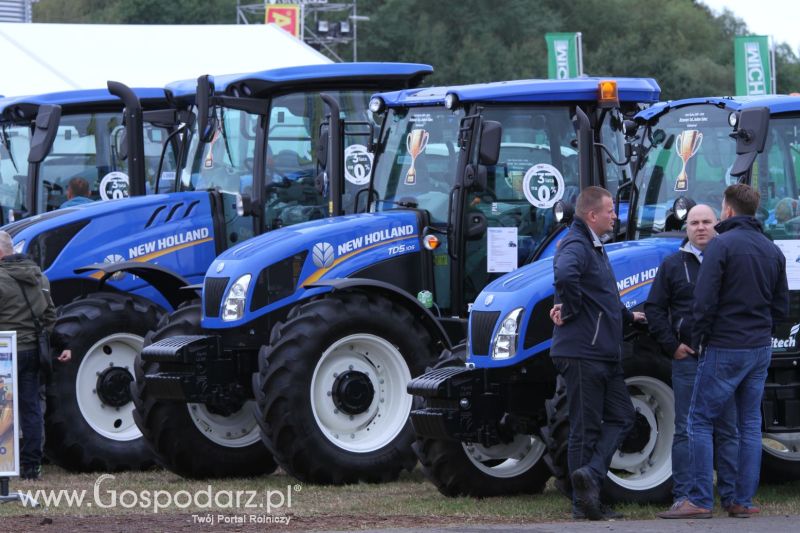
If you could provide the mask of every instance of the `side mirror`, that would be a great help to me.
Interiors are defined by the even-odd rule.
[[[321,129],[319,139],[316,148],[316,155],[317,165],[324,170],[327,166],[328,160],[329,138],[329,130],[325,127]]]
[[[51,149],[58,131],[58,126],[60,122],[61,112],[61,107],[57,105],[43,105],[39,107],[34,125],[34,131],[31,140],[31,144],[28,159],[28,163],[39,163],[43,161]]]
[[[737,158],[731,170],[731,176],[740,177],[748,172],[759,153],[763,152],[769,127],[769,109],[765,107],[743,109],[740,114],[736,130],[731,136],[736,139],[736,146]]]
[[[479,162],[481,165],[492,166],[496,164],[499,158],[502,130],[502,126],[500,122],[494,121],[484,121],[482,125],[480,140],[479,155]]]
[[[593,173],[594,133],[589,119],[585,112],[578,106],[576,109],[577,133],[579,160],[579,180],[581,190],[589,186],[594,184]]]
[[[217,120],[215,110],[212,102],[214,95],[214,77],[207,75],[198,77],[196,101],[198,113],[198,133],[201,142],[212,142],[217,126]]]

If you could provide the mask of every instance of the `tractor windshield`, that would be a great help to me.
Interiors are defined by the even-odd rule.
[[[42,213],[67,205],[74,205],[81,200],[73,200],[77,195],[91,201],[123,198],[129,196],[129,185],[127,151],[121,113],[107,112],[65,115],[61,118],[52,149],[40,166],[39,179],[36,189],[36,213]],[[145,192],[152,192],[160,157],[162,144],[168,135],[165,129],[148,126],[144,134],[146,178]],[[174,159],[171,150],[165,158],[165,170],[174,169]],[[74,191],[83,191],[87,194],[74,195]],[[73,181],[73,193],[68,192]]]
[[[27,159],[30,146],[30,137],[31,131],[30,126],[4,123],[0,128],[0,207],[2,211],[0,222],[4,224],[12,221],[23,212],[27,190],[26,184],[28,163]]]
[[[738,181],[729,174],[736,157],[735,142],[730,136],[732,129],[729,123],[730,111],[709,105],[699,105],[678,108],[660,117],[656,123],[649,125],[645,133],[645,161],[638,178],[639,196],[637,211],[637,238],[646,237],[672,228],[667,226],[667,215],[677,197],[685,196],[698,203],[709,204],[719,215],[724,188]],[[765,149],[753,165],[751,184],[761,193],[761,209],[757,215],[773,238],[800,238],[800,221],[798,209],[798,166],[800,162],[798,129],[800,122],[798,117],[773,118],[770,122],[770,129]]]
[[[414,206],[428,211],[434,224],[447,223],[450,192],[455,180],[459,153],[458,138],[460,121],[464,116],[463,110],[452,111],[442,108],[391,108],[385,123],[382,144],[383,151],[376,164],[373,187],[376,194],[376,210],[381,211],[395,208],[399,205]]]

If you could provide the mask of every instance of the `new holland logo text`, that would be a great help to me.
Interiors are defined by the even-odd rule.
[[[783,339],[772,338],[772,348],[786,351],[784,350],[797,347],[797,340],[796,342],[797,335],[800,330],[800,324],[794,324],[790,329],[788,337]]]
[[[314,264],[319,268],[326,268],[332,265],[334,260],[334,253],[332,245],[326,242],[321,242],[314,245],[312,249],[312,259]]]
[[[631,289],[642,283],[648,282],[655,278],[658,268],[651,268],[629,276],[617,281],[618,292],[622,292]]]
[[[395,227],[388,229],[384,229],[361,236],[355,238],[338,245],[336,253],[340,256],[352,252],[360,248],[392,239],[407,236],[414,235],[415,229],[413,225],[407,225],[399,227]]]
[[[208,238],[210,234],[209,229],[204,227],[195,230],[179,233],[154,240],[129,248],[129,258],[134,258],[176,246]]]

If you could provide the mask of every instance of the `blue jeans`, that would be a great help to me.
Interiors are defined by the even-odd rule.
[[[635,413],[624,379],[623,369],[619,362],[573,358],[553,357],[554,366],[565,379],[570,425],[568,444],[568,466],[570,474],[579,468],[588,466],[598,485],[602,486],[614,454],[634,424]]]
[[[20,427],[23,435],[22,445],[20,453],[20,463],[22,468],[39,466],[42,461],[43,431],[43,414],[41,405],[39,372],[40,368],[38,350],[27,350],[18,352],[18,360],[19,410]]]
[[[691,455],[687,427],[689,411],[697,373],[698,360],[693,357],[672,361],[672,384],[675,400],[675,431],[672,448],[673,498],[676,501],[687,498],[693,483],[693,477],[691,469]],[[714,453],[718,473],[717,486],[722,504],[729,505],[735,499],[735,486],[737,471],[739,440],[735,400],[733,396],[724,407],[720,417],[713,421]]]
[[[768,369],[771,359],[771,347],[744,349],[724,349],[708,346],[699,362],[697,374],[689,415],[688,429],[693,466],[694,483],[688,498],[697,506],[707,509],[713,508],[713,422],[719,417],[730,400],[734,397],[738,416],[739,446],[735,496],[733,503],[749,507],[758,488],[762,449],[761,420],[761,403]]]

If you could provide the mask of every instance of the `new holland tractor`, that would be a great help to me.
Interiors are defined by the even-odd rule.
[[[553,202],[577,194],[580,165],[594,166],[600,184],[632,179],[630,173],[607,160],[607,153],[587,149],[598,157],[579,160],[578,143],[607,142],[618,161],[623,159],[621,128],[624,118],[658,99],[659,89],[652,79],[625,79],[608,84],[592,78],[564,81],[532,80],[412,90],[376,95],[370,106],[384,117],[375,143],[372,181],[345,172],[345,179],[358,186],[357,199],[369,200],[368,212],[301,224],[257,237],[220,255],[210,266],[204,280],[202,328],[171,327],[180,321],[178,314],[163,329],[173,335],[147,347],[142,352],[143,381],[157,403],[183,401],[172,409],[185,414],[187,402],[201,402],[224,416],[255,397],[263,440],[281,468],[302,481],[321,483],[380,482],[395,478],[403,468],[414,467],[413,434],[408,418],[413,403],[405,384],[435,361],[439,353],[465,337],[467,312],[475,297],[490,280],[538,256],[554,253],[553,234],[563,230],[551,213]],[[204,463],[219,460],[184,440],[171,445]],[[572,117],[582,117],[577,131]]]
[[[468,344],[457,353],[444,353],[441,366],[409,383],[409,391],[418,396],[419,406],[411,415],[418,437],[416,448],[431,480],[446,494],[488,495],[515,492],[516,484],[531,485],[530,474],[545,458],[563,492],[570,494],[567,465],[568,417],[563,385],[557,380],[548,355],[553,327],[548,313],[553,304],[553,266],[551,257],[519,269],[489,284],[476,299],[470,316]],[[669,102],[652,106],[635,117],[641,128],[627,153],[633,153],[638,169],[635,180],[617,189],[616,205],[629,204],[626,234],[606,247],[623,303],[630,309],[641,309],[662,259],[677,250],[685,234],[681,229],[689,208],[697,202],[719,208],[725,186],[740,181],[758,188],[763,198],[759,215],[767,233],[786,252],[788,265],[797,262],[800,226],[797,222],[798,176],[797,123],[800,112],[800,98],[772,97],[763,99],[708,98]],[[615,454],[601,493],[609,501],[657,502],[671,499],[671,449],[674,430],[674,399],[671,388],[671,355],[663,353],[645,330],[627,330],[622,362],[636,414],[635,426]],[[794,304],[789,321],[777,325],[773,359],[764,400],[764,474],[773,479],[795,479],[800,475],[798,445],[798,382],[796,336],[800,319]],[[470,458],[473,449],[496,462],[499,475],[492,477]],[[569,219],[570,207],[560,203],[555,210],[564,222]],[[535,462],[527,450],[530,443],[538,450]],[[630,122],[627,131],[632,135],[636,127]],[[491,482],[497,490],[486,490]]]
[[[83,178],[89,186],[90,198],[94,201],[145,194],[155,180],[163,143],[172,124],[167,122],[175,112],[163,89],[131,89],[113,82],[111,91],[105,89],[70,91],[32,96],[0,98],[0,226],[29,216],[48,213],[60,207],[66,200],[67,183],[73,178]],[[164,171],[174,170],[176,162],[171,152],[164,162]],[[126,131],[141,131],[139,144],[130,145],[139,139],[134,135],[127,136]]]
[[[46,418],[47,454],[57,463],[70,469],[111,471],[152,465],[154,455],[133,419],[131,384],[135,382],[134,363],[147,332],[156,329],[162,316],[179,307],[188,313],[197,295],[189,285],[200,281],[212,259],[232,244],[280,226],[327,215],[328,202],[342,193],[326,187],[327,175],[315,170],[328,164],[324,149],[318,159],[315,150],[320,133],[325,114],[320,91],[342,97],[341,112],[366,121],[369,96],[376,90],[413,86],[433,69],[424,65],[364,63],[297,67],[210,79],[172,84],[167,92],[175,107],[175,126],[160,139],[167,142],[149,187],[159,193],[57,210],[6,226],[18,250],[33,256],[50,280],[58,312],[54,340],[72,350],[73,362],[57,366],[48,389],[48,406]],[[194,419],[205,435],[216,437],[220,431],[214,414],[203,410]],[[168,166],[173,140],[178,138],[174,168]],[[266,460],[252,468],[272,468],[267,453]],[[223,430],[221,440],[231,439]]]

